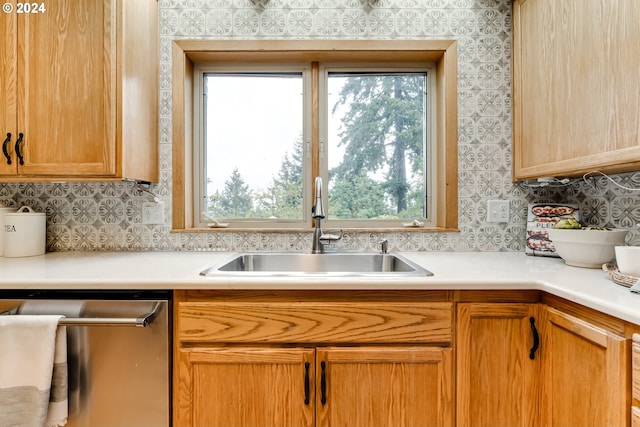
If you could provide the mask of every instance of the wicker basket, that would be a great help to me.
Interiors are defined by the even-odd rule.
[[[606,263],[602,265],[602,269],[610,276],[611,280],[615,283],[626,287],[630,287],[637,283],[640,279],[640,278],[624,274],[619,271],[617,265],[612,263]]]

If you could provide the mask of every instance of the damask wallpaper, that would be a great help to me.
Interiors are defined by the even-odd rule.
[[[311,233],[171,233],[171,41],[175,39],[245,39],[258,38],[281,39],[397,39],[454,38],[458,40],[459,162],[459,233],[348,233],[340,244],[351,250],[375,250],[381,237],[389,240],[391,250],[436,251],[524,251],[527,207],[532,201],[579,203],[585,223],[631,228],[640,221],[640,193],[623,189],[600,177],[577,180],[564,187],[529,188],[523,184],[511,182],[511,0],[160,0],[160,182],[150,188],[165,204],[165,225],[142,225],[141,214],[142,203],[150,200],[149,194],[139,191],[130,183],[0,183],[0,204],[28,205],[47,214],[47,245],[49,251],[174,250],[308,250],[311,246]],[[491,199],[509,199],[511,221],[505,224],[487,222],[487,201]],[[640,173],[613,176],[615,181],[628,187],[640,188]],[[629,242],[640,245],[640,230],[630,234]]]

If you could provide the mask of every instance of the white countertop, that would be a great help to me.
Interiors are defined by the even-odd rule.
[[[450,290],[454,289],[541,290],[633,323],[640,325],[640,295],[629,292],[628,288],[615,284],[603,270],[567,266],[562,259],[528,256],[523,253],[507,252],[403,252],[402,255],[433,272],[435,276],[389,278],[367,277],[325,277],[321,276],[289,277],[203,277],[198,273],[231,257],[232,253],[222,252],[57,252],[35,257],[15,258],[0,258],[0,299],[2,289],[262,289],[395,289]]]

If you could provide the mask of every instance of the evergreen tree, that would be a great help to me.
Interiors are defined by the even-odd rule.
[[[251,216],[253,205],[253,201],[252,192],[247,185],[236,167],[232,172],[229,178],[225,183],[225,187],[222,193],[217,192],[211,196],[209,201],[210,209],[216,218],[241,218]]]
[[[341,180],[337,180],[329,194],[329,201],[331,208],[331,218],[348,219],[380,218],[387,215],[388,211],[384,201],[384,191],[381,185],[370,178],[364,173],[357,175],[351,175]]]
[[[302,168],[303,154],[303,145],[301,137],[295,141],[293,152],[285,154],[277,178],[273,178],[273,183],[269,190],[273,200],[272,216],[279,218],[294,219],[302,219],[303,205],[303,172]]]
[[[349,107],[342,119],[342,130],[340,134],[340,145],[346,147],[342,163],[333,170],[335,179],[354,182],[354,176],[358,176],[364,172],[373,174],[382,172],[386,180],[380,185],[392,200],[395,213],[400,214],[408,209],[408,196],[411,191],[410,179],[413,174],[422,175],[423,162],[425,78],[422,74],[395,76],[373,74],[367,75],[349,76],[341,90],[338,100],[333,108],[334,113],[342,104]],[[411,170],[407,171],[407,162]],[[343,187],[336,183],[334,187]]]

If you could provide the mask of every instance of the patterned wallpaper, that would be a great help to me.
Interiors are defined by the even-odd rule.
[[[601,177],[578,180],[565,187],[533,189],[511,182],[511,0],[160,0],[160,183],[150,188],[165,204],[165,225],[142,225],[141,214],[142,203],[152,199],[148,194],[137,190],[131,183],[0,183],[0,204],[28,205],[47,214],[47,246],[50,251],[83,250],[310,250],[312,233],[170,233],[171,197],[171,40],[176,39],[290,38],[295,39],[365,39],[370,38],[393,39],[454,38],[459,41],[459,233],[348,233],[340,244],[352,250],[374,250],[380,238],[388,238],[391,250],[484,251],[524,251],[527,205],[534,201],[579,203],[585,221],[592,224],[629,228],[640,222],[640,193],[622,189]],[[509,199],[511,221],[507,224],[488,223],[486,206],[489,199]],[[635,188],[640,187],[640,173],[613,176],[618,183]],[[629,242],[640,245],[640,231],[630,234]]]

